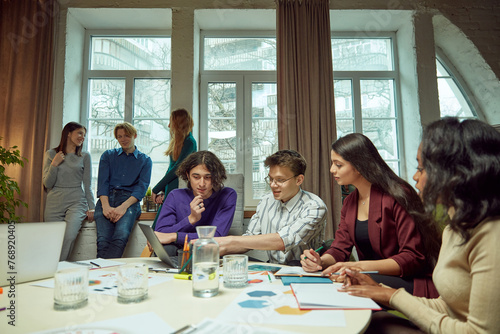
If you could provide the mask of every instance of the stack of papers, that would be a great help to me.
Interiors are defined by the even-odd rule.
[[[380,306],[371,299],[362,297],[353,296],[346,293],[338,291],[339,284],[292,284],[290,286],[296,299],[300,309],[364,309],[381,310]]]
[[[281,268],[278,272],[275,273],[275,276],[316,276],[320,277],[322,276],[322,272],[321,271],[313,272],[307,272],[301,267],[295,266],[291,266],[289,267],[285,267]]]

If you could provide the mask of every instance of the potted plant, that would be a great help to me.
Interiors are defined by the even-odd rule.
[[[11,221],[19,222],[22,218],[15,213],[16,208],[22,205],[27,208],[29,205],[15,196],[20,194],[20,189],[17,182],[7,175],[5,173],[5,165],[19,165],[23,168],[24,162],[28,160],[21,156],[19,151],[16,146],[9,148],[5,148],[0,145],[0,223],[7,223]],[[3,139],[0,136],[0,141]]]
[[[151,196],[152,192],[151,187],[148,187],[147,191],[144,198],[143,199],[143,206],[142,211],[147,212],[149,211],[150,204],[151,200]]]

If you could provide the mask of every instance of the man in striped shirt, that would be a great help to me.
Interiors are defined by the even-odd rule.
[[[270,186],[272,193],[265,196],[257,206],[256,213],[252,216],[246,233],[241,236],[229,236],[215,239],[220,244],[220,255],[242,253],[253,249],[267,251],[268,258],[270,263],[288,264],[292,261],[299,261],[304,249],[315,249],[323,242],[326,219],[326,204],[316,195],[301,189],[307,164],[304,158],[298,152],[291,150],[281,150],[266,158],[265,166],[270,168],[266,181]]]

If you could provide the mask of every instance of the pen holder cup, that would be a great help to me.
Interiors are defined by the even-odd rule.
[[[192,252],[190,251],[184,251],[180,248],[177,252],[178,256],[178,263],[179,273],[181,272],[185,272],[189,274],[192,274]]]

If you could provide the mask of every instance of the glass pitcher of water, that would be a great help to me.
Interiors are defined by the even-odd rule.
[[[219,286],[219,276],[218,272],[219,262],[219,245],[213,238],[216,230],[216,226],[200,226],[196,227],[198,238],[194,244],[193,249],[193,264],[192,268],[193,296],[206,298],[214,296],[218,294]]]

